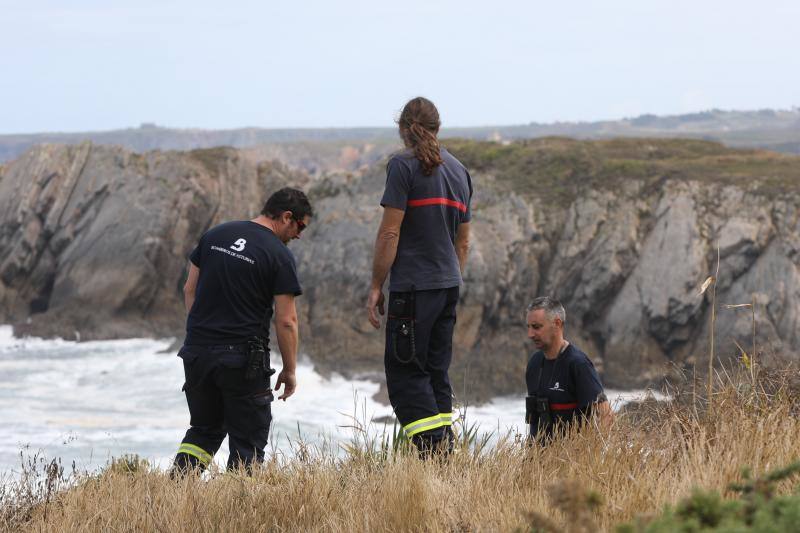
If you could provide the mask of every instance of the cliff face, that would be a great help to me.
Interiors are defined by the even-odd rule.
[[[711,295],[699,296],[698,285],[715,270],[719,249],[720,267],[716,298],[719,305],[756,302],[757,340],[763,356],[799,354],[800,276],[799,159],[760,152],[736,152],[702,141],[577,141],[546,139],[504,146],[491,143],[451,142],[449,148],[471,168],[475,187],[472,247],[459,309],[452,374],[461,397],[520,391],[530,346],[525,338],[525,305],[538,294],[560,297],[567,309],[567,337],[590,354],[601,369],[607,386],[637,386],[657,379],[671,368],[706,360]],[[292,244],[306,293],[299,300],[303,349],[323,368],[348,372],[381,370],[383,333],[370,329],[363,306],[370,274],[373,241],[382,210],[378,205],[385,178],[381,164],[357,175],[334,175],[314,180],[274,163],[254,164],[232,149],[132,154],[123,150],[87,145],[69,147],[41,146],[5,166],[0,182],[0,319],[17,323],[21,331],[72,336],[77,329],[83,338],[180,333],[184,319],[180,292],[188,254],[202,232],[219,221],[255,215],[268,192],[289,182],[308,189],[318,215],[302,239]],[[734,339],[747,349],[752,343],[750,309],[719,309],[717,324],[718,351],[723,358],[738,354]]]
[[[567,308],[567,337],[592,356],[610,387],[642,386],[684,366],[707,361],[711,294],[699,295],[701,282],[715,272],[719,248],[717,351],[722,359],[740,355],[734,341],[751,351],[752,327],[750,308],[725,309],[722,305],[756,302],[757,343],[764,357],[799,353],[800,281],[799,159],[760,152],[736,152],[712,143],[688,141],[619,141],[585,142],[549,139],[505,146],[488,143],[454,142],[449,147],[472,171],[475,187],[472,246],[458,314],[453,375],[460,393],[520,392],[530,347],[524,326],[526,305],[537,295],[550,294],[562,300]],[[370,331],[363,311],[373,242],[380,215],[377,207],[385,178],[381,167],[360,178],[322,180],[311,188],[318,215],[308,239],[295,248],[308,289],[304,319],[311,329],[303,341],[317,360],[334,368],[345,363],[342,355],[360,367],[382,364],[382,334]]]
[[[247,163],[233,149],[213,149],[182,153],[172,152],[151,152],[140,156],[118,148],[93,146],[87,143],[76,146],[41,145],[6,167],[0,185],[0,308],[3,321],[16,321],[19,330],[66,337],[97,338],[180,333],[184,317],[179,295],[187,264],[187,258],[199,235],[213,223],[259,211],[264,191],[306,178],[277,165]]]

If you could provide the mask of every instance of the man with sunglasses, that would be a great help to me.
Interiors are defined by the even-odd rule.
[[[204,234],[190,256],[188,276],[184,288],[185,307],[188,312],[185,342],[178,355],[183,359],[186,381],[184,388],[191,417],[190,426],[179,448],[174,461],[173,475],[181,475],[191,469],[207,468],[227,433],[229,439],[230,455],[227,465],[229,469],[243,467],[250,470],[252,464],[263,460],[271,419],[270,403],[273,399],[269,378],[272,373],[269,363],[269,329],[274,310],[275,330],[283,364],[275,385],[276,392],[283,385],[283,393],[278,399],[285,400],[294,393],[298,337],[298,327],[294,298],[302,293],[297,274],[294,256],[286,245],[300,236],[313,215],[312,207],[303,191],[286,187],[276,192],[267,200],[259,216],[251,220],[229,222],[213,227]]]

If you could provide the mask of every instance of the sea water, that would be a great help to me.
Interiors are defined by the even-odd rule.
[[[135,339],[81,342],[14,337],[10,326],[0,326],[0,474],[13,476],[19,473],[22,463],[35,457],[51,460],[59,457],[63,465],[91,471],[103,466],[113,457],[135,454],[163,468],[168,466],[189,424],[188,408],[181,389],[184,379],[182,363],[169,348],[173,340]],[[297,369],[297,390],[287,401],[275,401],[272,405],[273,424],[267,454],[294,455],[300,442],[317,447],[325,446],[335,454],[366,428],[372,437],[394,431],[391,407],[374,400],[380,385],[367,379],[348,379],[335,373],[325,378],[316,372],[312,363],[303,357]],[[519,396],[498,398],[484,405],[459,409],[467,425],[477,424],[481,431],[496,436],[524,432],[524,395],[522,391]],[[625,392],[607,391],[614,407],[642,395],[642,391]],[[217,463],[224,464],[228,456],[226,439],[216,457]],[[272,364],[280,369],[279,357],[273,354]]]

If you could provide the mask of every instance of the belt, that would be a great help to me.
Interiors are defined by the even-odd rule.
[[[248,344],[233,344],[213,345],[206,346],[204,347],[210,350],[217,350],[236,351],[247,350]]]

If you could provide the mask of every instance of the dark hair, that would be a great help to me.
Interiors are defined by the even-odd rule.
[[[566,315],[563,305],[556,299],[548,296],[536,297],[528,306],[527,309],[528,312],[540,309],[543,309],[548,319],[552,321],[557,317],[561,320],[562,324],[565,323]]]
[[[294,219],[303,220],[306,216],[313,217],[313,210],[307,196],[301,190],[288,187],[285,187],[272,194],[266,202],[261,212],[261,214],[273,219],[278,218],[284,211],[291,211]]]
[[[423,97],[416,97],[408,102],[402,110],[398,123],[404,141],[413,149],[415,157],[421,161],[424,175],[431,175],[435,167],[443,163],[440,151],[440,147],[437,136],[441,123],[438,111],[431,101]]]

